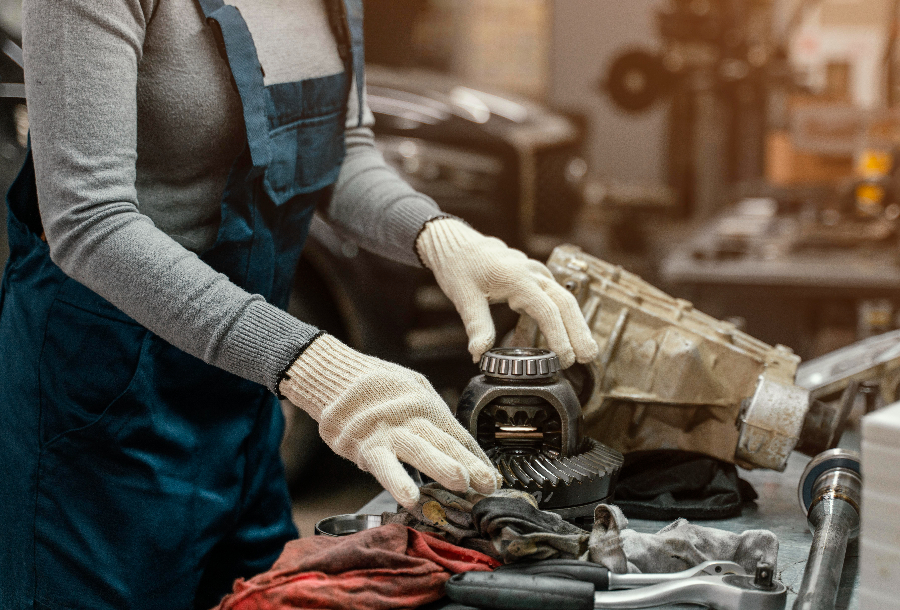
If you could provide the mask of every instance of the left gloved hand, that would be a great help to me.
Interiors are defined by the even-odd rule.
[[[538,324],[550,347],[558,356],[563,367],[568,367],[576,361],[587,362],[596,357],[599,351],[574,296],[557,283],[546,266],[507,246],[499,239],[486,237],[457,219],[441,218],[427,223],[416,242],[416,247],[425,266],[433,272],[440,287],[454,304],[464,323],[469,340],[468,349],[476,363],[495,342],[495,330],[488,304],[506,301],[514,311],[531,316]]]

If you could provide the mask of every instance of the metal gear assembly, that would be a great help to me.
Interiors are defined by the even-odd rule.
[[[581,407],[570,383],[560,375],[559,359],[551,350],[537,348],[496,348],[485,353],[480,362],[481,374],[473,378],[462,393],[456,416],[476,439],[503,476],[505,486],[534,494],[541,509],[555,512],[567,519],[581,519],[592,517],[595,504],[610,501],[624,460],[621,453],[591,438],[583,436]]]

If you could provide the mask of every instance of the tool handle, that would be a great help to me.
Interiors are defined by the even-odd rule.
[[[527,562],[505,565],[498,568],[497,572],[534,575],[561,578],[567,578],[592,583],[596,591],[604,591],[610,589],[610,580],[608,568],[590,562],[571,559],[552,559],[532,562]]]
[[[590,583],[552,577],[500,572],[469,572],[452,576],[445,586],[446,595],[453,601],[492,610],[592,610],[594,606],[594,587]]]

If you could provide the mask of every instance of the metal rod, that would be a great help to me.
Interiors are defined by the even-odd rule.
[[[501,431],[495,433],[495,438],[499,440],[510,439],[523,439],[542,440],[544,437],[543,433],[539,432],[509,432]]]
[[[801,508],[806,513],[809,526],[813,531],[813,539],[798,596],[792,610],[834,610],[848,542],[858,535],[860,519],[861,480],[859,454],[841,449],[833,449],[824,452],[812,459],[801,477],[798,491]]]
[[[859,518],[856,510],[843,500],[833,499],[828,507],[825,501],[819,502],[811,511],[811,518],[818,521],[819,525],[815,530],[812,545],[798,596],[793,606],[793,610],[823,610],[835,607],[837,593],[840,582],[849,535]]]

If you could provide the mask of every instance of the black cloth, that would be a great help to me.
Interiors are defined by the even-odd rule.
[[[628,518],[666,520],[683,518],[696,520],[729,518],[740,515],[743,504],[754,500],[758,497],[751,484],[740,478],[735,465],[702,454],[677,450],[652,450],[627,454],[615,491],[615,502]]]

